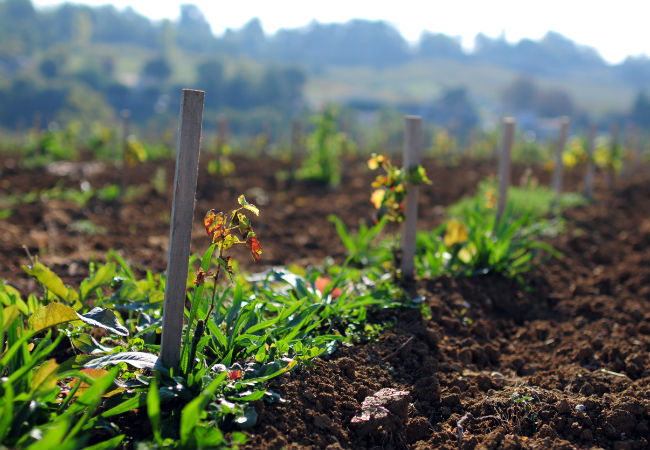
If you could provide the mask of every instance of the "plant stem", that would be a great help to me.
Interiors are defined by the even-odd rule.
[[[214,279],[213,291],[212,295],[210,308],[206,316],[206,321],[208,320],[214,308],[217,287],[217,283],[219,278],[221,267],[221,262],[217,266],[217,270]],[[217,257],[221,260],[223,258],[224,246],[222,241],[220,246],[219,257]]]

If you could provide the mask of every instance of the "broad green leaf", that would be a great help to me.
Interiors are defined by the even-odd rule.
[[[201,413],[215,393],[225,380],[227,376],[227,372],[223,372],[216,377],[200,394],[183,408],[181,415],[180,433],[181,447],[186,449],[192,442],[191,438],[194,430],[200,423],[200,419]]]
[[[57,364],[55,359],[49,359],[42,364],[32,376],[31,387],[33,391],[38,391],[45,390],[56,387],[57,380],[56,375],[59,365]]]
[[[31,267],[23,267],[26,273],[33,277],[48,290],[64,301],[72,303],[78,303],[78,293],[73,289],[66,287],[61,279],[53,272],[48,268],[39,262],[35,262]]]
[[[102,266],[100,269],[96,271],[92,278],[88,279],[82,281],[80,287],[80,300],[83,302],[94,289],[109,284],[115,275],[116,267],[115,263],[110,263]]]
[[[70,339],[75,348],[84,353],[91,354],[97,353],[108,352],[112,350],[112,348],[105,346],[101,344],[94,338],[90,335],[85,333],[71,338]]]
[[[2,328],[0,332],[4,333],[4,330],[12,323],[16,320],[20,313],[19,307],[16,305],[11,305],[5,308],[2,308]]]
[[[27,315],[29,314],[29,309],[26,303],[22,299],[19,291],[15,288],[4,281],[0,280],[0,303],[6,306],[11,306],[9,305],[15,304],[19,309],[22,314]]]
[[[157,356],[149,353],[139,352],[121,352],[93,359],[84,364],[84,368],[102,368],[110,364],[114,365],[123,362],[139,369],[158,369],[162,367]]]
[[[39,331],[49,327],[80,319],[75,310],[71,307],[60,303],[51,303],[41,307],[30,316],[28,323],[31,330],[35,331]]]
[[[84,315],[76,313],[79,319],[92,326],[102,328],[110,332],[110,333],[122,336],[128,336],[129,334],[128,330],[121,324],[113,311],[109,309],[105,309],[100,307],[96,307]]]
[[[258,414],[255,408],[251,406],[245,408],[244,414],[234,419],[234,421],[240,428],[245,430],[253,427],[256,425],[258,418]]]

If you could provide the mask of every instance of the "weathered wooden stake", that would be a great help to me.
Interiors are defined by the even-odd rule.
[[[617,123],[614,123],[611,128],[610,147],[610,162],[608,170],[608,176],[607,181],[608,189],[612,189],[614,183],[615,175],[614,160],[619,150],[618,146],[619,136],[619,127]]]
[[[562,117],[560,120],[560,133],[556,148],[555,168],[552,183],[552,187],[556,195],[554,207],[557,205],[562,188],[562,181],[563,163],[562,156],[566,143],[568,135],[569,121],[569,117]]]
[[[219,114],[217,121],[217,136],[218,140],[219,148],[224,145],[228,143],[229,139],[229,126],[227,117],[223,114]]]
[[[122,164],[120,176],[120,200],[125,195],[127,183],[126,175],[127,161],[128,141],[130,133],[130,111],[125,109],[121,112],[122,126],[122,147],[121,162]]]
[[[291,141],[290,158],[290,162],[291,178],[293,179],[297,170],[298,166],[298,160],[302,152],[301,146],[302,132],[301,122],[299,118],[296,117],[292,119],[291,126]]]
[[[417,228],[418,206],[418,197],[419,189],[417,186],[407,185],[407,193],[405,209],[405,221],[402,229],[401,244],[402,254],[401,267],[402,275],[406,281],[414,278],[414,268],[415,240]],[[424,138],[422,122],[422,118],[418,116],[406,116],[405,121],[405,131],[403,165],[405,171],[414,166],[420,165],[421,160],[421,155],[424,144]]]
[[[585,181],[584,194],[586,198],[590,200],[593,195],[593,186],[595,171],[594,156],[597,128],[595,124],[591,124],[587,138],[587,147],[588,159],[585,176]]]
[[[160,358],[163,365],[170,368],[179,366],[182,330],[190,249],[190,243],[196,190],[204,97],[205,93],[201,91],[184,89],[181,106],[177,155],[175,172],[167,271],[167,276],[164,303]]]
[[[507,204],[507,199],[508,187],[510,186],[511,170],[511,153],[513,142],[515,123],[515,119],[511,117],[506,117],[503,122],[504,128],[502,146],[499,158],[498,176],[499,176],[498,198],[497,209],[496,224],[500,223]]]

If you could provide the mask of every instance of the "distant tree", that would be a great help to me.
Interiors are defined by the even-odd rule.
[[[479,121],[479,117],[474,105],[470,100],[466,88],[453,88],[445,90],[435,104],[436,116],[436,122],[451,128],[453,133],[461,136],[477,125]]]
[[[59,75],[59,65],[54,58],[45,58],[40,62],[39,67],[39,71],[42,76],[48,79],[52,79]]]
[[[564,90],[557,88],[551,88],[549,89],[539,91],[535,99],[535,110],[541,117],[552,117],[564,115],[570,115],[573,111],[573,102],[569,94]]]
[[[163,82],[168,79],[171,74],[171,68],[168,62],[164,58],[160,57],[151,60],[146,63],[142,71],[142,75],[150,79],[157,81]]]
[[[510,111],[515,112],[533,110],[538,93],[537,87],[532,79],[524,76],[521,76],[506,86],[502,93],[502,100],[506,108]]]
[[[424,31],[420,37],[418,48],[418,56],[430,58],[451,58],[458,59],[465,56],[463,52],[459,38],[451,37],[441,33],[432,33]]]
[[[181,11],[179,21],[177,25],[176,36],[176,42],[180,47],[196,51],[205,51],[210,49],[213,45],[215,40],[209,23],[203,14],[197,6],[190,4],[184,4],[180,6]]]
[[[212,57],[201,62],[197,67],[197,71],[196,84],[197,88],[206,91],[205,108],[214,108],[219,106],[223,103],[225,86],[224,67],[222,62]]]
[[[639,92],[639,93],[635,99],[631,109],[629,113],[629,118],[631,122],[640,127],[647,130],[650,128],[650,99],[647,93],[643,92]]]

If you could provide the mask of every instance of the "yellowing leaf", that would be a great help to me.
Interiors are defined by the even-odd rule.
[[[32,380],[32,389],[36,391],[45,390],[56,387],[57,380],[56,376],[56,372],[59,366],[54,359],[49,359],[42,364],[33,375]]]
[[[17,305],[11,305],[2,309],[2,330],[4,331],[19,315],[20,311]]]
[[[379,189],[374,191],[371,195],[370,201],[376,209],[379,209],[381,206],[385,196],[385,190],[381,189]]]
[[[78,299],[78,295],[76,291],[65,286],[62,280],[53,272],[48,268],[39,262],[37,262],[29,267],[24,269],[29,275],[33,277],[48,290],[63,300],[72,303],[77,303]]]
[[[80,319],[73,308],[59,303],[51,303],[38,309],[28,320],[29,326],[33,331],[39,331],[49,327]]]
[[[206,231],[208,235],[212,240],[212,242],[220,242],[227,233],[227,231],[225,228],[225,217],[223,212],[216,212],[213,208],[206,213],[204,217],[204,224]]]
[[[257,216],[259,216],[259,209],[254,205],[249,203],[246,199],[244,195],[242,195],[244,194],[240,195],[238,199],[238,203],[246,209],[252,212]]]
[[[476,247],[474,243],[469,243],[469,244],[461,249],[458,254],[458,259],[464,263],[469,264],[476,253]]]
[[[453,219],[448,222],[446,229],[446,232],[444,238],[444,243],[448,248],[456,244],[462,243],[468,240],[468,233],[466,227],[460,222],[454,219]]]

